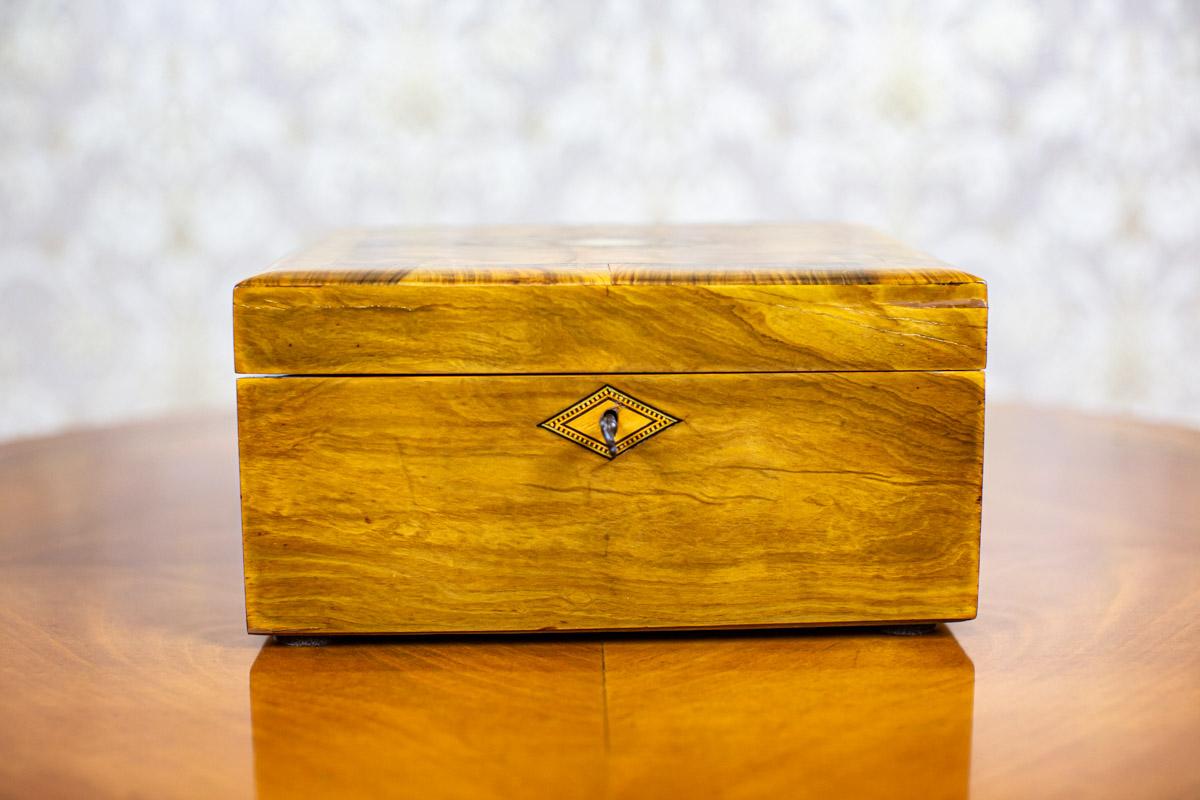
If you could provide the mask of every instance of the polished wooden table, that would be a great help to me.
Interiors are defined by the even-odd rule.
[[[375,640],[310,647],[285,646],[244,633],[234,427],[230,418],[191,418],[0,445],[0,797],[649,797],[1180,798],[1200,796],[1200,432],[1056,412],[998,408],[989,411],[980,617],[921,637],[897,637],[870,630],[711,634]]]

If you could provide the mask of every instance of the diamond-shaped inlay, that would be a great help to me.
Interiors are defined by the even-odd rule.
[[[614,458],[681,420],[673,417],[607,384],[601,388],[538,425],[606,458]],[[617,427],[614,439],[615,453],[610,451],[601,429],[601,418],[611,409],[617,414]]]

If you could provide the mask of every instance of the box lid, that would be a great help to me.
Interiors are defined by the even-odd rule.
[[[235,369],[241,374],[465,374],[610,373],[981,369],[985,363],[987,301],[985,282],[867,228],[853,225],[816,223],[759,225],[422,227],[348,230],[276,263],[270,271],[239,283],[234,291]]]

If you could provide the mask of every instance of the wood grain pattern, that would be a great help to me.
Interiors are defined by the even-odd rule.
[[[396,284],[517,284],[522,285],[678,283],[691,284],[848,284],[939,285],[982,281],[865,226],[837,223],[801,223],[797,224],[764,224],[545,226],[533,225],[459,227],[437,226],[342,230],[310,248],[277,261],[267,273],[248,279],[242,286],[261,287]]]
[[[403,229],[386,232],[352,231],[278,265],[282,269],[241,282],[234,292],[235,368],[244,374],[490,374],[982,369],[986,360],[986,284],[864,228],[825,226],[684,226],[669,228],[599,228]]]
[[[393,796],[400,787],[420,787],[422,798],[615,797],[966,798],[968,781],[974,674],[970,660],[944,627],[919,643],[874,632],[851,634],[681,636],[567,640],[414,641],[408,644],[354,642],[318,648],[264,647],[251,671],[251,703],[259,797]],[[315,705],[320,709],[320,732],[308,730]]]
[[[240,582],[235,438],[230,420],[209,417],[124,427],[0,445],[0,729],[0,798],[226,798],[251,796],[254,779],[247,673],[262,643],[245,635]]]
[[[983,417],[983,373],[896,373],[754,375],[302,378],[254,378],[238,381],[248,624],[252,632],[366,633],[664,628],[966,619],[976,614]],[[537,427],[540,422],[607,383],[684,421],[611,461]]]
[[[588,798],[737,797],[855,797],[888,780],[893,798],[1183,798],[1200,796],[1200,534],[1200,432],[1159,425],[991,405],[988,436],[980,617],[936,637],[890,638],[863,628],[760,634],[361,641],[317,649],[276,647],[244,632],[234,425],[227,417],[181,419],[0,444],[0,794],[7,797],[236,798],[296,796],[302,775],[315,797],[511,797],[517,780],[533,794]],[[969,788],[962,773],[969,752]]]
[[[589,798],[605,780],[605,722],[601,643],[597,641],[511,641],[414,641],[410,647],[353,643],[321,647],[264,646],[249,675],[258,798],[334,797],[509,798]],[[320,726],[311,729],[314,706],[322,709]]]
[[[967,798],[975,671],[968,657],[943,626],[919,644],[884,635],[711,637],[667,641],[636,638],[606,642],[604,646],[605,692],[608,709],[609,786],[612,797],[844,798]]]
[[[987,307],[982,283],[943,287],[933,298],[925,286],[472,286],[401,286],[245,287],[235,290],[235,366],[240,373],[285,374],[479,374],[717,372],[865,370],[970,370],[984,367]]]

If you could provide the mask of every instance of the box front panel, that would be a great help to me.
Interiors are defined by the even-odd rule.
[[[858,373],[564,376],[326,377],[246,378],[238,386],[248,625],[256,633],[376,633],[674,628],[858,623],[971,618],[976,606],[983,421],[983,373],[864,372]]]

